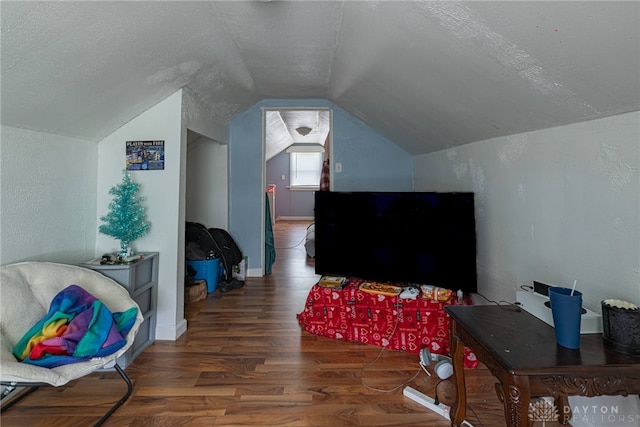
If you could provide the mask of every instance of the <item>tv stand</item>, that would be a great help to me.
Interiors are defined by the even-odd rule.
[[[296,316],[300,324],[307,332],[324,337],[379,346],[394,350],[417,354],[423,348],[428,347],[433,354],[449,354],[449,317],[444,310],[445,306],[458,304],[457,295],[453,293],[448,301],[442,302],[433,301],[421,295],[415,299],[400,299],[399,295],[389,296],[364,292],[359,285],[366,281],[351,278],[347,284],[341,289],[328,288],[317,285],[312,286],[307,297],[304,310]],[[464,357],[465,367],[475,368],[478,364],[470,350]]]

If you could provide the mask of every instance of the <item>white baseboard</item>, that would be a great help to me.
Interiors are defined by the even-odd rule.
[[[182,319],[178,324],[174,325],[157,325],[156,332],[155,336],[156,340],[165,340],[174,341],[187,331],[187,323],[186,319]]]
[[[261,277],[263,276],[261,268],[252,268],[247,270],[247,277]]]
[[[311,216],[280,216],[276,218],[276,221],[281,220],[296,220],[313,221],[315,217]]]

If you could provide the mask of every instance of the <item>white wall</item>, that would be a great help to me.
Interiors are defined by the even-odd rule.
[[[97,218],[108,213],[108,203],[113,199],[108,193],[110,188],[122,181],[122,171],[125,167],[125,142],[131,140],[165,140],[165,169],[161,171],[130,171],[134,180],[140,184],[140,195],[145,198],[147,217],[151,224],[148,234],[132,244],[135,251],[160,252],[156,339],[174,340],[187,330],[184,314],[184,228],[186,204],[187,128],[211,139],[228,143],[228,126],[212,115],[195,96],[187,90],[180,90],[129,122],[99,143],[98,191]],[[96,241],[96,254],[117,251],[120,244],[115,239],[98,234]]]
[[[199,99],[196,95],[187,89],[180,90],[182,97],[182,112],[181,135],[180,164],[179,186],[180,190],[178,201],[179,212],[178,221],[174,225],[178,234],[177,245],[179,249],[175,259],[179,282],[179,294],[177,298],[177,312],[182,319],[184,315],[185,237],[185,231],[187,196],[187,170],[189,166],[187,151],[187,135],[190,130],[207,138],[227,145],[229,141],[229,126],[211,112]],[[216,157],[213,163],[228,165],[228,155],[226,146],[215,152],[209,151],[200,154],[205,155],[217,155],[224,151],[226,158]],[[228,193],[228,174],[223,183],[219,183],[221,193]],[[203,180],[209,180],[210,176],[199,178]],[[225,216],[228,218],[228,208]]]
[[[97,144],[90,141],[2,126],[0,142],[0,205],[1,209],[0,224],[0,264],[31,260],[51,261],[74,264],[86,261],[94,255],[94,242],[97,225],[96,214]]]
[[[228,230],[228,146],[216,142],[206,137],[201,137],[187,145],[186,188],[186,220],[200,223],[208,227],[220,228]]]
[[[122,172],[125,167],[125,142],[131,140],[165,140],[165,169],[158,171],[132,171],[131,175],[134,181],[140,184],[139,195],[145,198],[144,204],[146,208],[147,217],[151,224],[148,234],[132,244],[134,251],[159,251],[159,278],[156,338],[174,340],[186,330],[186,322],[183,315],[184,283],[183,268],[179,268],[179,260],[184,258],[184,247],[179,244],[180,203],[182,132],[182,92],[178,91],[174,94],[126,124],[99,143],[99,157],[97,191],[98,195],[97,218],[108,213],[108,203],[112,200],[112,196],[108,194],[108,190],[122,181]],[[98,234],[96,241],[96,250],[98,254],[117,251],[120,243],[109,236]]]
[[[476,204],[476,226],[478,238],[478,255],[479,291],[491,299],[513,301],[520,285],[529,285],[535,280],[560,286],[571,286],[576,279],[587,307],[600,313],[600,301],[605,298],[621,298],[640,305],[640,111],[598,120],[484,141],[415,158],[415,191],[474,191]]]

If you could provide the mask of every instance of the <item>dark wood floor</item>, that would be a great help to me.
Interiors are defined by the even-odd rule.
[[[328,339],[303,332],[295,317],[302,309],[309,289],[317,281],[312,260],[307,258],[303,245],[307,223],[298,221],[277,222],[275,229],[277,257],[272,274],[263,278],[249,278],[244,288],[227,293],[213,292],[206,300],[186,306],[187,332],[175,342],[165,341],[156,342],[142,353],[126,370],[134,384],[133,397],[106,422],[108,426],[450,426],[445,419],[403,396],[402,391],[406,382],[420,370],[417,355],[384,350],[377,347]],[[59,388],[46,387],[29,396],[1,415],[1,426],[91,426],[120,396],[125,386],[115,373],[96,373]],[[468,399],[471,406],[467,418],[475,427],[504,425],[502,407],[494,392],[494,381],[487,369],[467,370]],[[408,385],[432,397],[437,380],[421,372]],[[446,404],[452,404],[455,387],[449,380],[438,385],[439,398]],[[379,360],[363,370],[379,355]]]

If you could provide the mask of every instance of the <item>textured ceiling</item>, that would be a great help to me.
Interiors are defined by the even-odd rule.
[[[265,160],[269,160],[283,150],[294,144],[319,144],[324,145],[330,130],[330,114],[328,110],[314,110],[284,109],[282,110],[267,110],[265,116]],[[305,126],[311,130],[307,135],[300,134],[297,130]]]
[[[589,1],[403,2],[330,1],[134,2],[0,2],[1,23],[1,102],[2,124],[97,141],[180,88],[187,87],[225,121],[265,98],[325,98],[357,117],[413,155],[430,152],[490,138],[593,119],[640,109],[640,2]]]

